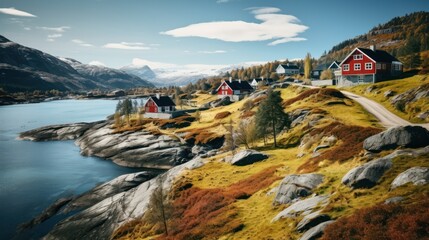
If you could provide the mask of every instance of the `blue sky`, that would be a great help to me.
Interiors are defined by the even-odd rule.
[[[247,62],[262,62],[283,59],[303,58],[308,51],[316,58],[336,44],[344,40],[366,32],[371,28],[394,17],[417,11],[429,11],[429,4],[427,0],[394,0],[386,1],[364,0],[357,1],[247,0],[82,0],[65,1],[44,0],[0,0],[0,34],[21,44],[42,50],[56,56],[70,57],[85,63],[97,63],[116,68],[132,64],[148,64],[152,67],[160,66],[193,64],[212,65],[237,64]]]

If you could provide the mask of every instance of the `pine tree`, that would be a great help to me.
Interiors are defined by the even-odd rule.
[[[277,142],[276,137],[278,132],[282,130],[285,126],[289,128],[290,122],[287,113],[284,112],[282,105],[282,99],[280,95],[280,92],[269,89],[267,94],[267,98],[261,103],[259,107],[255,117],[256,131],[257,136],[266,138],[267,133],[273,133],[274,143],[274,147],[277,147]]]

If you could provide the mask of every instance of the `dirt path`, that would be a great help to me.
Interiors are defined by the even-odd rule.
[[[380,104],[374,101],[364,97],[345,91],[340,91],[346,96],[362,105],[367,111],[375,116],[379,120],[381,124],[387,128],[399,126],[412,125],[416,125],[424,127],[429,130],[429,123],[423,124],[414,124],[407,121],[399,117],[391,112],[385,108]]]

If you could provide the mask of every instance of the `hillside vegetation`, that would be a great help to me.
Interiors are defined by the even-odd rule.
[[[429,75],[416,75],[408,78],[381,82],[374,84],[368,84],[351,87],[345,89],[369,98],[381,104],[389,110],[404,119],[417,123],[429,122]]]
[[[274,149],[270,138],[266,146],[261,139],[253,144],[253,148],[269,155],[269,159],[246,166],[235,166],[225,161],[235,153],[228,151],[205,159],[205,165],[197,169],[191,170],[179,177],[169,195],[174,214],[167,222],[170,229],[168,236],[163,234],[162,225],[152,224],[144,217],[128,224],[115,233],[114,239],[297,239],[303,234],[296,231],[296,226],[303,219],[298,213],[296,217],[273,221],[276,215],[291,204],[273,204],[276,188],[284,177],[290,174],[310,173],[321,173],[324,177],[323,183],[312,191],[317,195],[329,195],[329,204],[317,208],[334,219],[340,219],[335,226],[328,229],[324,239],[338,239],[354,229],[358,230],[362,228],[362,219],[371,211],[392,211],[398,207],[402,213],[387,215],[385,221],[392,222],[392,226],[387,229],[394,235],[397,216],[407,216],[411,225],[412,219],[426,219],[423,210],[413,213],[413,207],[428,208],[421,200],[428,197],[429,186],[408,186],[390,190],[390,183],[398,174],[412,166],[429,167],[429,154],[417,157],[403,156],[394,158],[394,167],[387,172],[375,187],[368,189],[352,189],[342,184],[341,179],[349,170],[370,160],[391,153],[386,151],[373,155],[365,155],[362,146],[364,139],[382,131],[378,122],[361,107],[334,89],[315,89],[309,90],[299,87],[290,86],[280,90],[284,109],[293,120],[291,128],[281,132],[278,141],[280,148]],[[201,143],[208,143],[212,138],[225,136],[229,123],[236,127],[245,112],[256,111],[263,95],[259,97],[248,98],[230,105],[218,107],[200,112],[200,121],[194,121],[187,127],[179,129],[169,128],[161,131],[165,133],[186,136],[190,134]],[[377,207],[387,199],[399,195],[408,199],[401,205],[394,205],[386,207]],[[385,231],[384,227],[375,222],[371,226],[374,231]],[[315,150],[318,146],[331,142],[327,148]],[[342,229],[343,235],[334,234],[336,228]],[[422,228],[417,223],[410,231]],[[404,236],[414,236],[403,230]],[[248,100],[253,102],[250,110]],[[352,221],[360,221],[355,226]],[[198,99],[206,98],[199,94]],[[223,114],[226,117],[215,117]]]

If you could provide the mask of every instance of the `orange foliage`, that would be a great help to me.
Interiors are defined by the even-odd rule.
[[[241,118],[243,118],[243,119],[251,117],[255,115],[255,112],[253,111],[246,111],[241,114]]]
[[[220,112],[215,115],[214,119],[222,119],[227,117],[231,115],[231,112],[227,111],[223,111],[225,112]]]
[[[342,141],[339,145],[328,149],[320,155],[314,158],[311,158],[305,163],[298,168],[299,171],[304,172],[312,172],[318,169],[318,163],[323,160],[327,160],[343,162],[357,155],[363,148],[363,141],[367,138],[380,132],[382,130],[370,127],[350,126],[341,123],[335,122],[321,128],[316,128],[309,134],[314,135],[322,133],[325,136],[329,136],[333,135]]]
[[[262,171],[232,185],[224,189],[214,188],[216,189],[202,189],[194,187],[185,187],[183,191],[176,192],[174,201],[173,202],[175,215],[172,220],[172,233],[168,236],[163,235],[159,238],[164,239],[172,239],[176,240],[187,239],[202,239],[203,237],[209,239],[215,239],[222,235],[238,231],[240,231],[244,226],[238,217],[238,211],[235,207],[231,205],[235,200],[249,197],[256,192],[271,185],[276,180],[280,178],[274,174],[276,170],[279,166],[273,166]]]
[[[404,206],[393,204],[381,205],[359,210],[350,216],[341,218],[327,227],[321,240],[354,239],[377,240],[399,240],[422,239],[429,239],[429,202],[427,199],[418,203]]]
[[[294,103],[298,101],[300,101],[310,97],[314,95],[315,96],[320,100],[326,98],[333,98],[331,97],[342,99],[346,98],[341,92],[335,89],[325,88],[314,88],[316,89],[311,89],[307,90],[295,97],[290,99],[288,99],[283,102],[283,106],[285,107]]]

